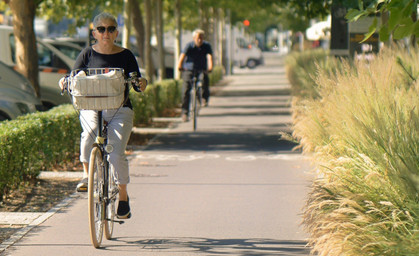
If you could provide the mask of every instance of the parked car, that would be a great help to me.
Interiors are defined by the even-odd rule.
[[[13,119],[20,115],[34,112],[38,110],[43,110],[42,102],[37,98],[33,87],[27,79],[22,75],[2,62],[0,60],[0,121]]]
[[[41,96],[41,103],[48,109],[54,106],[66,103],[70,103],[71,101],[69,96],[61,96],[61,92],[58,86],[58,81],[66,74],[68,74],[75,61],[60,51],[50,44],[41,40],[37,40],[38,59]],[[0,25],[0,60],[10,67],[14,67],[16,65],[15,46],[15,39],[13,33],[13,27],[10,26]]]
[[[62,38],[57,38],[53,39],[43,39],[43,41],[50,44],[70,57],[75,61],[78,56],[80,52],[80,51],[86,47],[86,40],[84,39]],[[131,49],[137,59],[137,62],[139,62],[138,52],[135,48]],[[140,67],[140,71],[142,75],[146,74],[145,70]]]
[[[41,40],[43,41],[43,42],[51,45],[63,53],[68,57],[74,60],[78,57],[79,53],[83,50],[83,47],[77,44],[76,44],[69,42],[56,40],[52,39],[45,38]]]
[[[93,42],[89,42],[90,38],[83,38],[65,37],[57,37],[52,39],[54,40],[54,41],[70,43],[76,45],[77,45],[83,48],[88,47],[90,43],[93,44],[94,42],[94,40],[91,41]]]
[[[261,49],[256,46],[256,45],[248,43],[244,38],[239,37],[237,38],[236,39],[236,43],[234,53],[234,63],[235,65],[240,67],[241,68],[247,67],[251,69],[255,68],[256,66],[261,65],[265,62],[264,61],[263,55]]]

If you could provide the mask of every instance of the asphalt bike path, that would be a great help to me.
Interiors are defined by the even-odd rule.
[[[273,53],[266,53],[265,65],[252,70],[246,69],[234,69],[234,75],[226,77],[227,85],[218,89],[216,95],[211,97],[209,107],[201,109],[197,131],[193,132],[192,122],[182,123],[178,118],[172,128],[157,136],[148,146],[138,148],[129,156],[131,181],[128,187],[133,217],[121,225],[115,223],[114,240],[103,240],[101,249],[95,249],[90,242],[87,213],[87,194],[79,194],[35,226],[19,240],[8,247],[1,255],[215,255],[309,255],[309,249],[305,247],[307,235],[301,228],[301,210],[304,204],[310,182],[308,171],[312,168],[306,158],[297,151],[293,151],[294,144],[280,139],[280,132],[290,133],[291,117],[289,87],[284,68],[283,58]]]

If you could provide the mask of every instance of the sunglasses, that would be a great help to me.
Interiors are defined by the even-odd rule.
[[[97,31],[102,34],[105,33],[106,29],[108,32],[109,33],[113,33],[116,29],[116,27],[115,26],[103,27],[105,26],[100,26],[96,28]]]

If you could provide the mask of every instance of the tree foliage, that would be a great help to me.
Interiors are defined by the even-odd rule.
[[[91,0],[87,1],[83,0],[39,0],[43,2],[41,2],[37,10],[37,15],[49,19],[57,23],[63,19],[63,17],[74,20],[73,25],[69,28],[70,32],[75,32],[76,27],[80,27],[85,25],[90,22],[95,15],[102,11],[106,11],[115,15],[122,13],[123,5],[123,0],[115,0],[111,1],[103,0]]]
[[[339,5],[348,9],[347,18],[348,22],[352,22],[367,16],[377,16],[369,31],[366,35],[366,39],[374,33],[378,31],[380,36],[380,41],[387,41],[391,36],[395,39],[401,39],[410,36],[419,36],[419,25],[417,19],[418,0],[313,0],[309,1],[291,0],[279,0],[278,2],[295,10],[297,17],[305,16],[308,18],[324,17],[330,13],[332,4]],[[380,18],[381,15],[381,22],[378,22]],[[270,1],[265,1],[269,3]]]
[[[355,21],[364,17],[373,15],[377,16],[378,15],[386,16],[386,19],[382,19],[382,23],[377,22],[377,17],[366,36],[366,39],[378,30],[381,41],[387,41],[391,36],[395,39],[401,39],[410,36],[419,36],[419,23],[417,20],[417,16],[418,0],[376,0],[365,3],[360,0],[361,4],[356,8],[350,10],[346,16],[349,21]]]

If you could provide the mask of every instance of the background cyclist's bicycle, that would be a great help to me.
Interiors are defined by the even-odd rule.
[[[201,106],[202,106],[202,86],[204,75],[204,71],[202,70],[193,70],[193,75],[192,80],[193,80],[191,92],[191,106],[192,112],[193,126],[193,130],[196,131],[197,127],[197,120]]]

